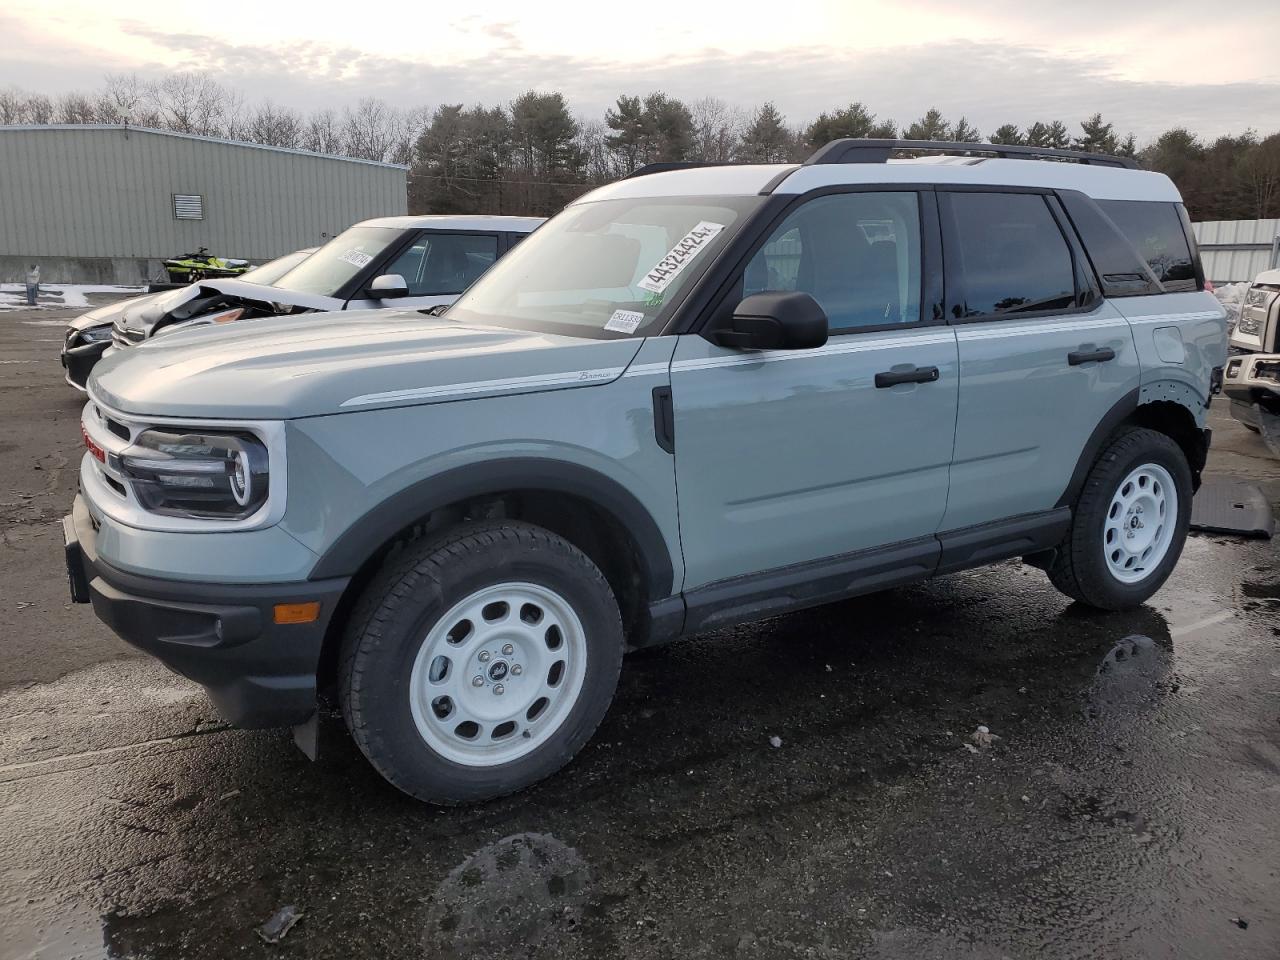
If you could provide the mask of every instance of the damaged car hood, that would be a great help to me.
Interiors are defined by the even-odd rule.
[[[372,310],[266,319],[246,326],[202,327],[145,342],[138,347],[108,355],[96,366],[88,387],[94,399],[121,412],[135,415],[227,419],[289,419],[342,412],[603,385],[619,377],[641,347],[642,339],[598,340],[460,323],[415,312]]]
[[[113,324],[129,310],[143,306],[163,296],[163,293],[154,293],[115,302],[96,308],[80,315],[68,323],[68,329],[79,332],[94,327]]]
[[[182,311],[176,322],[189,320],[212,308],[212,302],[216,301],[224,307],[232,301],[250,301],[258,303],[301,308],[305,310],[328,311],[341,309],[343,302],[334,298],[295,292],[235,279],[209,279],[157,295],[129,302],[119,314],[121,327],[129,334],[131,340],[138,341],[151,336],[153,332],[176,312]],[[209,301],[209,307],[187,307],[195,301]]]

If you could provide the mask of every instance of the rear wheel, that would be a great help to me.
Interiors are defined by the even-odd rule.
[[[602,574],[587,557],[562,538],[531,524],[506,521],[469,525],[441,539],[410,547],[369,586],[346,636],[339,684],[344,714],[357,746],[391,783],[421,800],[440,803],[475,802],[518,790],[560,769],[585,744],[605,714],[615,689],[623,652],[623,632],[616,602]]]
[[[1146,428],[1129,428],[1113,437],[1088,475],[1074,506],[1072,525],[1049,571],[1051,582],[1067,596],[1095,607],[1117,611],[1142,604],[1162,586],[1179,559],[1189,525],[1192,493],[1190,469],[1182,449],[1168,436]]]

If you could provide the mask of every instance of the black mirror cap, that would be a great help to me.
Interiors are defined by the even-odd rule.
[[[810,349],[822,346],[828,341],[828,319],[823,309],[811,295],[803,292],[766,292],[748,296],[735,309],[729,330],[716,331],[715,340],[719,345],[743,349]]]

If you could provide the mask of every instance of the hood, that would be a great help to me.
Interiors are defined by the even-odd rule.
[[[1280,285],[1280,269],[1272,269],[1261,272],[1257,275],[1253,282],[1255,284]]]
[[[91,310],[70,321],[68,325],[69,330],[81,331],[90,328],[113,323],[127,311],[135,307],[151,302],[164,295],[158,293],[145,295],[111,303]]]
[[[595,340],[459,323],[414,312],[371,310],[271,318],[219,327],[202,327],[147,341],[136,348],[107,355],[96,365],[88,391],[105,405],[134,415],[232,419],[288,419],[362,410],[601,385],[619,377],[638,351],[643,339]]]
[[[228,278],[205,280],[148,298],[146,303],[139,303],[126,309],[121,316],[124,328],[138,335],[134,339],[149,337],[161,321],[180,308],[197,300],[211,300],[217,297],[221,303],[228,298],[300,307],[310,310],[328,311],[340,309],[343,303],[334,298],[294,292],[241,280]],[[181,316],[182,321],[207,312],[197,305],[190,316]]]

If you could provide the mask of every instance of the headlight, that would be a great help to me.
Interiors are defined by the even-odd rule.
[[[1255,318],[1242,316],[1238,322],[1236,329],[1238,333],[1249,335],[1257,335],[1261,325],[1259,320]]]
[[[1270,295],[1270,291],[1262,287],[1252,287],[1246,294],[1245,303],[1250,306],[1262,306],[1267,300]]]
[[[120,454],[120,464],[142,506],[152,513],[177,517],[238,520],[251,516],[266,502],[269,490],[268,450],[259,439],[249,434],[227,434],[202,432],[182,433],[150,428],[139,434],[132,445]]]
[[[81,340],[85,343],[94,343],[108,341],[112,338],[112,327],[110,324],[83,329],[79,334]]]

